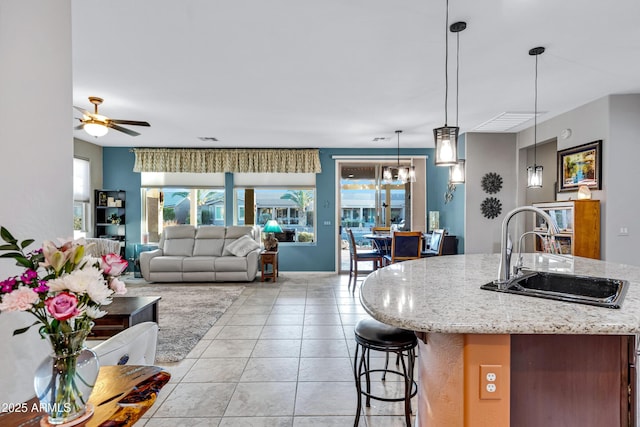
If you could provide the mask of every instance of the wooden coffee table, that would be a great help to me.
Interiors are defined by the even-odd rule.
[[[137,297],[131,297],[123,296],[114,298],[112,303],[102,308],[109,313],[105,316],[94,320],[95,324],[92,330],[90,337],[99,339],[111,337],[119,332],[136,324],[148,321],[152,321],[158,323],[158,304],[161,298],[160,296]]]

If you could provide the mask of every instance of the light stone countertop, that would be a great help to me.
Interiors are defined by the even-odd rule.
[[[640,332],[640,267],[619,264],[578,257],[537,254],[523,254],[526,269],[627,280],[631,283],[620,310],[484,290],[479,287],[496,279],[500,254],[474,254],[435,257],[397,263],[373,272],[366,278],[361,287],[360,300],[366,311],[379,321],[399,327],[417,331],[447,333],[498,334],[613,334],[626,335]]]

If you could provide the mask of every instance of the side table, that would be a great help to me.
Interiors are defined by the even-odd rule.
[[[261,281],[265,282],[265,279],[271,278],[275,283],[278,275],[278,251],[264,251],[260,253],[261,267]],[[271,269],[269,271],[268,267],[269,263],[271,265]]]

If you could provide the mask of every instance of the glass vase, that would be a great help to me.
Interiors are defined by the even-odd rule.
[[[45,334],[52,346],[53,353],[40,364],[35,373],[34,384],[36,395],[40,402],[40,410],[48,414],[48,423],[55,425],[66,423],[79,418],[87,413],[87,404],[99,372],[99,363],[96,354],[84,346],[89,330],[80,330],[67,333]]]

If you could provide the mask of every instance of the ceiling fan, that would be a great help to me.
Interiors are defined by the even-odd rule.
[[[93,113],[76,106],[73,107],[82,113],[83,117],[78,119],[82,123],[74,128],[77,129],[83,129],[90,135],[97,137],[103,136],[107,133],[109,128],[125,133],[131,136],[137,136],[141,134],[121,126],[121,124],[128,125],[145,126],[150,127],[149,123],[145,121],[139,121],[115,119],[109,118],[98,113],[98,106],[103,102],[103,98],[90,96],[88,99],[94,106],[94,111]]]

